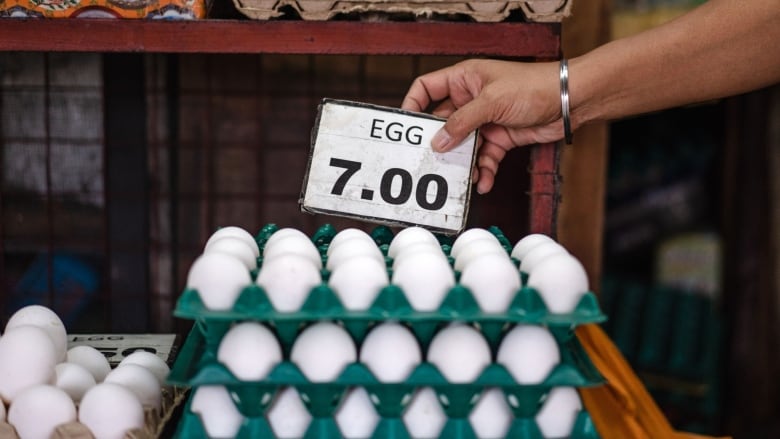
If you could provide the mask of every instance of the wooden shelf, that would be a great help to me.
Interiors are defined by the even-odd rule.
[[[507,22],[494,23],[441,22],[284,21],[216,20],[175,21],[159,20],[57,19],[1,19],[0,24],[0,51],[103,52],[206,53],[351,54],[394,55],[450,55],[514,57],[525,57],[537,59],[557,59],[560,54],[560,24]]]

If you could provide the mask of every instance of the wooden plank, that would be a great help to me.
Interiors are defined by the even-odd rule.
[[[205,20],[196,21],[72,19],[3,19],[0,28],[0,51],[143,52],[174,53],[269,53],[302,54],[437,55],[482,55],[515,57],[556,58],[560,50],[560,25],[556,23],[523,23],[515,22],[491,23],[421,22],[289,21]]]

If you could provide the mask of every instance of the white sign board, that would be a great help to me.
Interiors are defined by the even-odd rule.
[[[123,359],[136,351],[141,350],[153,353],[170,365],[176,350],[176,334],[67,334],[68,349],[76,346],[83,345],[91,346],[101,352],[107,359],[112,367],[116,366]]]
[[[307,174],[304,181],[300,202],[302,211],[359,218],[363,220],[401,226],[419,225],[441,233],[456,234],[465,228],[471,191],[471,176],[475,158],[476,132],[472,133],[457,147],[445,153],[434,152],[430,145],[431,138],[444,125],[444,120],[431,115],[354,102],[325,99],[320,106],[313,136]]]

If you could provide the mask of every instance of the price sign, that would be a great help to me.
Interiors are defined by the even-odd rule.
[[[116,366],[123,359],[136,351],[142,350],[155,354],[165,361],[170,364],[176,352],[176,334],[68,334],[68,349],[81,345],[91,346],[101,352],[107,359],[112,367]]]
[[[431,115],[354,102],[325,99],[320,106],[300,202],[302,211],[352,217],[369,221],[401,226],[418,225],[443,233],[458,233],[465,227],[471,191],[471,175],[475,160],[476,132],[472,133],[457,147],[445,153],[434,152],[430,146],[431,137],[444,125],[444,120]]]

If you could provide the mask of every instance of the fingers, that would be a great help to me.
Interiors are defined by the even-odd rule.
[[[477,193],[484,194],[488,192],[492,189],[498,169],[500,163],[506,155],[507,151],[504,147],[494,143],[486,142],[479,151],[479,155],[477,160],[478,172]]]
[[[445,152],[456,146],[472,132],[484,124],[491,121],[491,115],[493,111],[492,105],[483,96],[485,95],[480,95],[465,104],[450,114],[445,124],[433,137],[431,143],[432,148],[439,152]]]
[[[450,96],[450,78],[454,73],[457,66],[455,65],[422,75],[418,77],[414,80],[402,102],[402,109],[419,112],[425,111],[432,102],[437,102]]]

